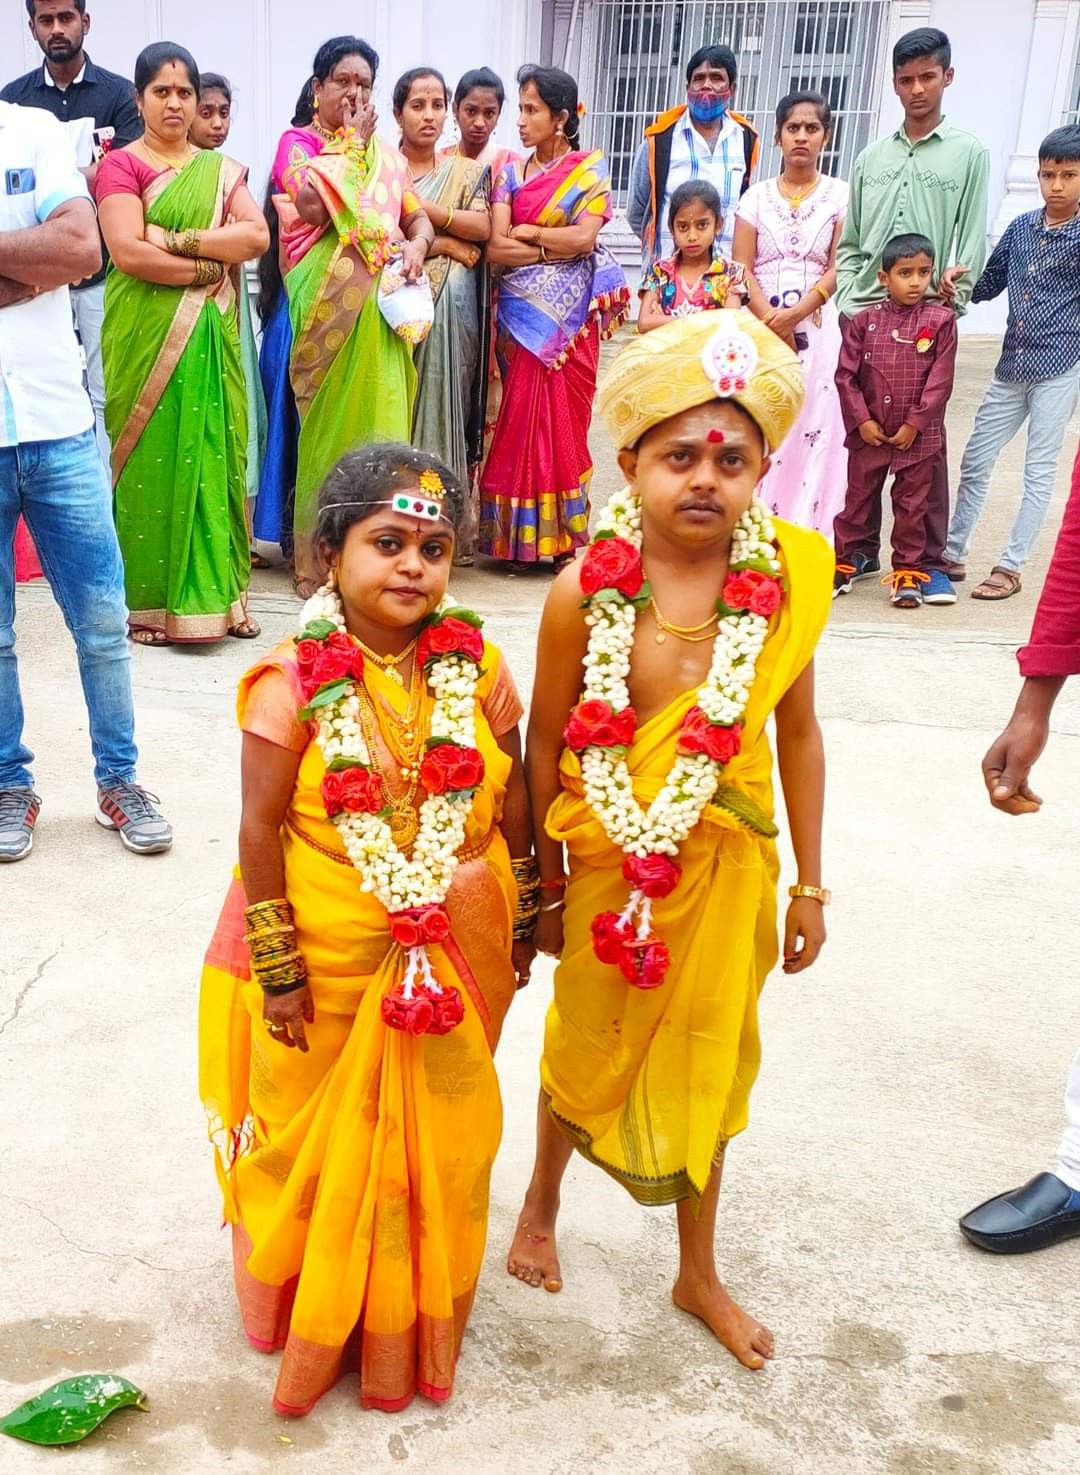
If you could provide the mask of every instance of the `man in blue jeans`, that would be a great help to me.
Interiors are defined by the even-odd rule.
[[[29,855],[40,806],[29,766],[33,756],[22,742],[23,712],[14,647],[14,532],[20,512],[30,528],[45,572],[75,642],[88,715],[98,792],[96,819],[117,832],[127,848],[139,854],[159,853],[172,845],[172,830],[135,779],[136,762],[123,567],[112,518],[110,489],[95,440],[93,410],[84,390],[67,286],[95,272],[101,260],[94,210],[62,126],[45,112],[0,102],[0,861],[18,861]]]
[[[997,455],[1028,420],[1023,497],[1007,546],[988,577],[972,590],[973,599],[1002,601],[1020,591],[1022,569],[1040,532],[1052,495],[1057,464],[1066,430],[1080,395],[1080,126],[1071,124],[1053,131],[1039,149],[1039,180],[1044,208],[1016,217],[1005,230],[972,294],[973,302],[989,300],[1008,289],[1009,313],[1002,354],[977,414],[974,429],[963,456],[957,499],[945,550],[945,572],[954,582],[963,582],[973,533],[984,506]]]

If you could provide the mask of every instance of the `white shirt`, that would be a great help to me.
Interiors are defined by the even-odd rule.
[[[668,220],[671,196],[680,185],[691,180],[702,180],[712,185],[720,196],[724,219],[723,228],[717,239],[719,253],[730,259],[735,223],[735,215],[746,170],[745,129],[727,115],[712,150],[694,126],[688,111],[679,119],[674,131],[665,196],[660,210],[659,256],[667,259],[675,250]]]
[[[84,386],[81,360],[74,332],[69,294],[67,286],[43,292],[28,302],[0,309],[0,447],[66,438],[90,428],[94,413]],[[0,101],[0,233],[30,228],[45,221],[60,205],[75,199],[90,199],[86,183],[76,166],[74,151],[60,122],[41,109],[20,107]]]

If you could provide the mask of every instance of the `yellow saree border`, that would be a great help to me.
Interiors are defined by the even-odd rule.
[[[220,282],[212,286],[185,288],[171,326],[120,437],[113,448],[111,460],[113,486],[117,485],[126,465],[151,419],[189,343],[202,311],[207,302],[214,300],[224,316],[237,299],[230,273],[226,270]],[[224,217],[224,204],[247,173],[244,168],[225,156],[220,170],[211,228],[218,226]],[[144,194],[144,206],[151,206],[178,175],[178,171],[170,170],[154,178]],[[147,617],[158,612],[145,611]]]

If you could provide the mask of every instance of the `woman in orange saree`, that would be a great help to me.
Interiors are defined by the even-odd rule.
[[[392,443],[352,453],[334,469],[322,494],[317,534],[337,582],[308,603],[299,638],[284,643],[246,673],[238,697],[244,741],[244,803],[239,866],[205,962],[200,1012],[201,1092],[216,1141],[226,1220],[232,1225],[236,1285],[245,1332],[257,1350],[283,1352],[273,1404],[280,1413],[304,1415],[347,1369],[358,1368],[362,1405],[397,1411],[418,1392],[438,1402],[448,1398],[484,1252],[490,1172],[501,1134],[501,1106],[493,1056],[505,1012],[529,966],[536,897],[529,881],[531,838],[517,727],[522,707],[501,655],[460,612],[442,606],[464,492],[432,457]],[[411,911],[384,903],[386,864],[412,866]],[[424,816],[438,809],[437,769],[448,786],[440,813],[463,816],[448,842],[434,840]],[[449,699],[438,693],[447,660],[463,673]],[[468,748],[454,747],[455,720],[474,736]],[[394,844],[375,854],[382,816]]]

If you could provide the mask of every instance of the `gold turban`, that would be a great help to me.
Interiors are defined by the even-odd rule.
[[[730,398],[748,412],[761,428],[770,452],[775,452],[797,417],[804,399],[804,382],[798,356],[747,309],[706,311],[641,335],[620,353],[598,389],[598,408],[618,449],[634,446],[649,429],[687,410],[717,398]]]

